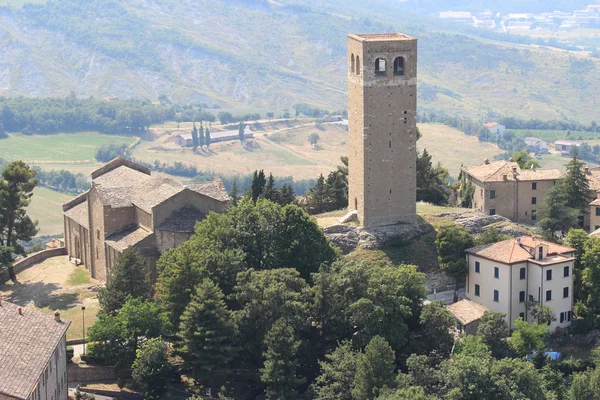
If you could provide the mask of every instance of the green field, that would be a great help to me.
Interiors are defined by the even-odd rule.
[[[10,161],[15,160],[22,160],[32,164],[38,161],[65,162],[70,162],[88,160],[93,160],[97,148],[108,143],[125,144],[129,145],[134,142],[135,138],[115,135],[107,135],[96,133],[80,133],[66,134],[65,133],[54,135],[22,135],[23,134],[10,135],[8,139],[3,139],[0,143],[0,158]]]
[[[27,209],[28,215],[34,220],[39,220],[39,230],[38,236],[61,234],[63,231],[62,205],[76,196],[70,195],[54,191],[44,187],[37,187],[34,191],[31,203]]]

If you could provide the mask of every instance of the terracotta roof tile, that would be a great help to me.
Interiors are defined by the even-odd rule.
[[[448,306],[448,308],[452,313],[457,320],[463,325],[467,325],[471,323],[480,319],[486,311],[490,311],[484,306],[476,302],[466,299],[464,299]]]
[[[54,351],[60,343],[70,325],[69,321],[55,321],[54,317],[36,310],[32,307],[22,307],[23,315],[19,314],[18,310],[19,306],[2,300],[0,307],[0,393],[19,399],[26,399],[35,387],[41,374],[46,367]]]

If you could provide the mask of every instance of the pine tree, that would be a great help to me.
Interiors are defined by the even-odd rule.
[[[205,129],[205,134],[204,138],[205,144],[207,147],[208,149],[209,145],[210,147],[211,141],[210,131],[208,127],[205,128]]]
[[[572,151],[572,158],[565,168],[567,168],[567,172],[563,180],[567,197],[567,204],[578,211],[581,217],[587,211],[589,203],[593,197],[592,192],[589,187],[589,182],[584,170],[585,164],[578,159],[578,150],[575,146]]]
[[[232,340],[233,334],[232,316],[225,303],[223,294],[219,287],[210,280],[206,278],[197,288],[196,293],[182,315],[180,329],[178,335],[180,342],[177,346],[177,350],[181,355],[187,365],[192,367],[194,375],[206,384],[214,388],[219,387],[224,380],[225,375],[229,372],[229,366],[233,356]]]
[[[195,152],[198,146],[198,131],[195,122],[193,124],[193,128],[191,133],[192,135],[192,141],[193,151]]]
[[[355,376],[352,389],[353,398],[360,399],[373,399],[378,397],[382,389],[386,387],[393,388],[394,380],[395,356],[394,352],[385,339],[379,336],[375,336],[366,347],[363,355],[357,360]]]
[[[237,179],[234,179],[232,183],[232,187],[230,193],[229,192],[230,198],[230,202],[232,206],[237,206],[239,202],[240,197],[239,195],[239,191],[237,181]]]
[[[296,375],[296,371],[298,364],[296,356],[297,351],[300,345],[300,341],[296,340],[293,328],[288,325],[282,317],[275,322],[265,336],[264,341],[265,352],[263,354],[264,360],[264,367],[260,370],[262,383],[266,386],[265,392],[267,400],[291,400],[297,398],[296,389],[302,382]]]
[[[262,194],[264,190],[266,183],[265,175],[263,170],[258,171],[254,171],[253,176],[252,182],[250,187],[252,200],[256,202],[256,201]]]
[[[204,146],[205,142],[204,128],[202,122],[200,126],[198,136],[199,134],[198,140],[198,144],[200,147],[201,148]]]
[[[242,143],[245,139],[245,124],[242,122],[240,122],[239,127],[239,138]]]
[[[135,298],[151,299],[152,293],[152,287],[146,267],[146,261],[142,255],[130,246],[119,255],[106,285],[98,294],[98,300],[103,311],[108,314],[115,314],[125,303],[128,296]]]

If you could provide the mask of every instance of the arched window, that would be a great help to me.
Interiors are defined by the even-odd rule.
[[[355,73],[355,58],[353,53],[351,56],[351,72],[354,73]]]
[[[394,75],[397,76],[404,76],[405,72],[404,71],[404,58],[402,57],[397,57],[394,62]]]
[[[375,62],[375,74],[378,75],[385,75],[386,73],[386,60],[382,58],[377,58]]]
[[[359,75],[360,75],[361,70],[360,57],[358,56],[356,56],[356,74]]]

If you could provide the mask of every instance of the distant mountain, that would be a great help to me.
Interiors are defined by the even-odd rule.
[[[420,109],[440,109],[449,113],[487,119],[499,115],[546,119],[600,120],[600,108],[595,101],[600,88],[597,60],[580,69],[578,63],[585,56],[509,43],[516,38],[500,34],[482,34],[478,31],[408,12],[404,3],[387,0],[360,1],[356,0],[271,0],[58,0],[42,5],[25,5],[23,9],[0,8],[0,96],[65,96],[71,92],[83,96],[157,99],[162,93],[175,101],[237,107],[285,108],[300,102],[331,109],[346,107],[346,34],[352,32],[402,31],[419,38]]]

